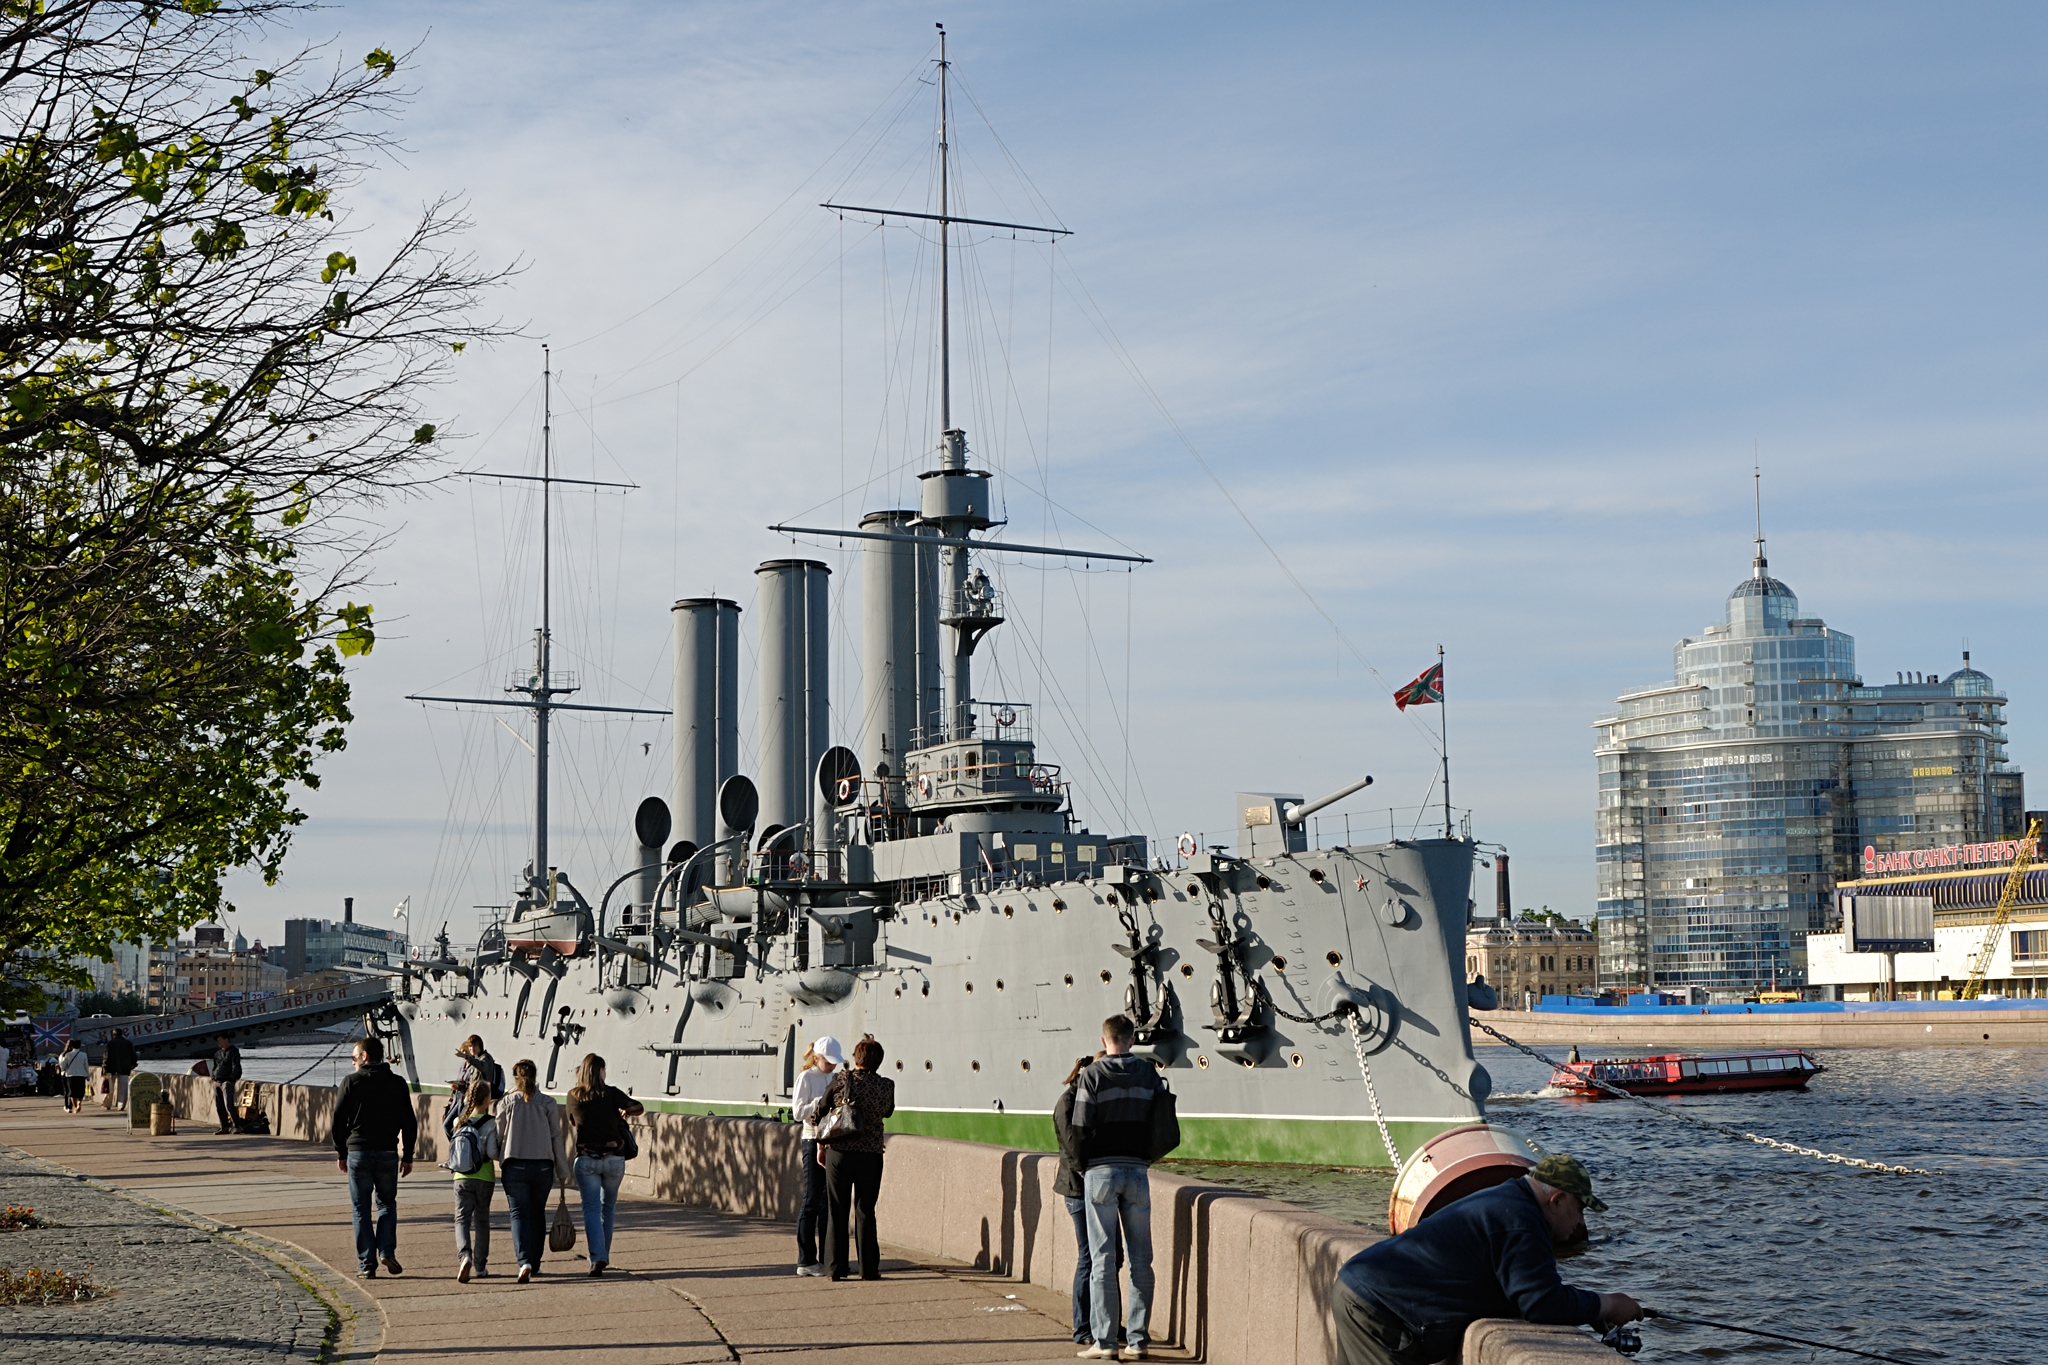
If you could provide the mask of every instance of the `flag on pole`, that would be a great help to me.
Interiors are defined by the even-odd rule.
[[[1397,709],[1404,711],[1409,706],[1443,702],[1443,666],[1439,663],[1428,668],[1411,683],[1395,692],[1394,697]]]

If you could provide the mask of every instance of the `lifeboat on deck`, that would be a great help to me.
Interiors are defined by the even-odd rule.
[[[1826,1069],[1806,1053],[1795,1049],[1698,1057],[1666,1054],[1637,1059],[1603,1059],[1569,1062],[1555,1069],[1550,1079],[1550,1086],[1595,1099],[1608,1094],[1594,1083],[1595,1079],[1634,1095],[1686,1094],[1800,1089]]]

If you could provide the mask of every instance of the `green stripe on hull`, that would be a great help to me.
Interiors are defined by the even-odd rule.
[[[1177,1160],[1389,1169],[1385,1148],[1372,1121],[1320,1120],[1277,1118],[1187,1118],[1181,1119],[1182,1144],[1172,1155]],[[1042,1151],[1056,1150],[1050,1116],[910,1110],[899,1109],[887,1124],[890,1130]],[[1390,1121],[1389,1128],[1404,1159],[1437,1134],[1476,1120],[1447,1118],[1435,1121]]]

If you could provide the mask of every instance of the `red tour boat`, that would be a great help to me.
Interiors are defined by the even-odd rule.
[[[1696,1057],[1666,1054],[1637,1059],[1569,1060],[1554,1071],[1549,1083],[1554,1087],[1595,1098],[1607,1095],[1588,1078],[1596,1078],[1634,1095],[1647,1095],[1800,1089],[1826,1068],[1800,1050],[1775,1050],[1764,1052]]]

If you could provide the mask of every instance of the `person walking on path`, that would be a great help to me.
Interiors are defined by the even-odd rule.
[[[466,1284],[473,1276],[488,1278],[491,1205],[495,1181],[495,1162],[502,1150],[494,1108],[495,1093],[489,1081],[479,1078],[466,1086],[459,1116],[450,1139],[448,1159],[443,1163],[453,1174],[458,1281]]]
[[[829,1183],[830,1280],[840,1281],[849,1275],[849,1243],[854,1213],[859,1213],[858,1248],[862,1280],[880,1280],[880,1248],[874,1213],[883,1174],[886,1118],[894,1113],[894,1081],[878,1073],[885,1050],[871,1035],[864,1035],[853,1049],[854,1067],[838,1069],[817,1109],[820,1122],[842,1105],[850,1105],[857,1123],[847,1133],[821,1139],[824,1149],[820,1155]]]
[[[67,1038],[64,1048],[58,1058],[58,1070],[62,1080],[62,1092],[66,1111],[74,1115],[82,1112],[89,1079],[90,1066],[88,1055],[75,1038]]]
[[[551,1097],[537,1090],[537,1066],[531,1059],[521,1059],[512,1066],[511,1091],[498,1103],[496,1112],[502,1155],[501,1181],[506,1191],[519,1283],[526,1283],[539,1272],[547,1238],[547,1207],[549,1194],[557,1184],[566,1185],[572,1175],[564,1141],[564,1123],[560,1108]]]
[[[1085,1056],[1077,1059],[1065,1080],[1063,1090],[1053,1109],[1053,1122],[1060,1156],[1054,1189],[1062,1197],[1074,1228],[1077,1248],[1075,1270],[1070,1293],[1072,1312],[1072,1340],[1084,1346],[1094,1341],[1091,1307],[1092,1271],[1079,1135],[1072,1126],[1072,1112],[1079,1076],[1096,1059]],[[1117,1339],[1124,1339],[1118,1300],[1112,1300],[1110,1318],[1118,1324]],[[1122,1246],[1120,1235],[1116,1240],[1117,1262],[1121,1264]]]
[[[417,1137],[417,1121],[410,1087],[386,1063],[383,1040],[371,1035],[354,1043],[355,1070],[342,1082],[336,1097],[331,1136],[341,1169],[348,1173],[359,1271],[364,1278],[375,1278],[379,1262],[392,1275],[403,1274],[396,1256],[397,1215],[396,1210],[397,1180],[410,1174]]]
[[[238,1085],[242,1077],[241,1053],[226,1033],[216,1037],[218,1048],[210,1063],[207,1074],[213,1084],[213,1097],[219,1124],[216,1135],[232,1134],[235,1130],[235,1107]]]
[[[109,1110],[126,1110],[130,1080],[138,1065],[138,1057],[133,1043],[121,1028],[115,1028],[106,1046],[102,1069],[109,1082],[104,1105]],[[4,1063],[0,1063],[0,1070],[4,1070]]]
[[[1641,1308],[1628,1294],[1599,1293],[1564,1285],[1557,1266],[1555,1245],[1585,1238],[1584,1213],[1606,1211],[1583,1164],[1565,1154],[1553,1152],[1522,1177],[1458,1199],[1396,1237],[1378,1242],[1348,1260],[1337,1274],[1331,1296],[1339,1365],[1423,1365],[1456,1355],[1470,1322],[1482,1318],[1521,1318],[1538,1324],[1619,1325],[1643,1317]]]
[[[481,1036],[472,1034],[458,1049],[456,1055],[460,1063],[458,1074],[450,1083],[450,1099],[444,1113],[443,1130],[451,1139],[458,1121],[466,1112],[467,1106],[462,1102],[470,1083],[480,1078],[490,1084],[493,1095],[502,1095],[505,1085],[502,1069],[489,1053]]]
[[[826,1172],[818,1159],[817,1130],[819,1107],[834,1073],[843,1063],[843,1054],[838,1039],[826,1035],[808,1047],[804,1057],[804,1069],[797,1082],[793,1098],[793,1115],[802,1125],[800,1141],[801,1200],[797,1225],[798,1260],[796,1272],[799,1276],[823,1276],[827,1273],[822,1258],[827,1219]]]
[[[1120,1013],[1104,1021],[1102,1033],[1103,1056],[1092,1062],[1078,1078],[1070,1123],[1079,1134],[1092,1275],[1091,1296],[1092,1345],[1078,1354],[1083,1359],[1146,1360],[1150,1302],[1154,1288],[1149,1177],[1153,1102],[1164,1086],[1151,1061],[1131,1055],[1136,1026]],[[1126,1320],[1127,1344],[1120,1353],[1115,1343],[1118,1265],[1115,1242],[1120,1224],[1127,1257],[1130,1291]]]
[[[576,1084],[568,1094],[569,1119],[576,1131],[574,1169],[583,1214],[591,1276],[601,1276],[610,1263],[617,1199],[624,1172],[625,1151],[631,1141],[627,1120],[645,1112],[643,1105],[605,1082],[606,1063],[602,1057],[588,1053],[579,1066]]]

